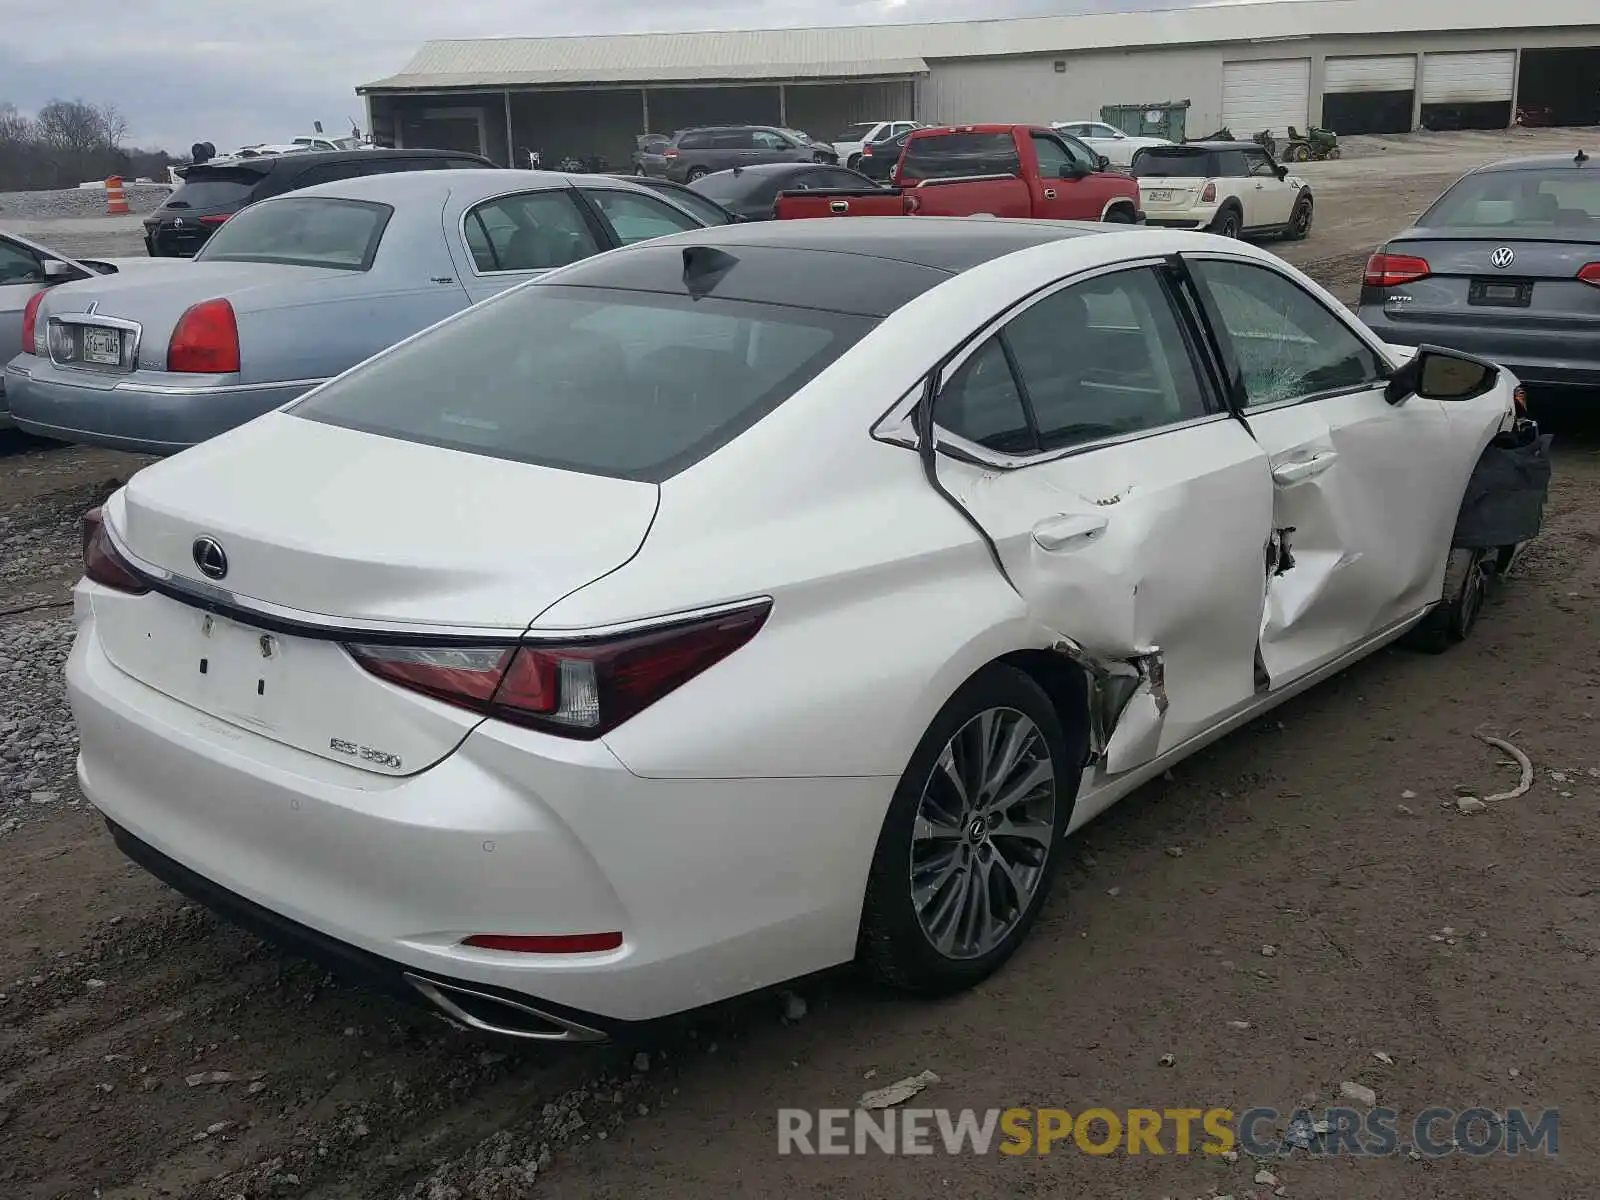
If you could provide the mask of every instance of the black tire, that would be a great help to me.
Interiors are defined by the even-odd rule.
[[[1500,550],[1452,549],[1447,560],[1441,600],[1408,635],[1407,641],[1412,648],[1424,653],[1439,654],[1464,641],[1470,636],[1485,603],[1496,569],[1502,558]]]
[[[928,996],[950,994],[975,985],[1001,967],[1025,938],[1045,901],[1063,855],[1063,840],[1080,781],[1082,763],[1071,759],[1068,740],[1051,700],[1032,678],[1011,666],[993,664],[974,675],[944,706],[923,736],[897,786],[877,844],[864,901],[858,947],[858,960],[873,977],[892,988]],[[924,795],[947,744],[981,715],[992,711],[1019,715],[1033,724],[1049,756],[1055,780],[1049,838],[1032,893],[1017,915],[1015,904],[1008,931],[988,950],[963,957],[948,956],[932,943],[913,901],[913,834]],[[967,839],[957,839],[968,863],[986,862],[1000,853],[994,845],[967,846]]]
[[[1291,215],[1290,224],[1286,236],[1290,240],[1298,241],[1306,239],[1311,230],[1314,217],[1314,204],[1310,196],[1302,196],[1296,203]]]
[[[1125,206],[1119,205],[1108,210],[1101,219],[1104,223],[1127,224],[1134,224],[1135,220],[1133,212]]]
[[[710,173],[706,168],[696,166],[690,169],[686,175],[686,182],[692,183],[704,177]]]
[[[1212,223],[1211,232],[1223,237],[1233,239],[1239,239],[1242,229],[1242,219],[1239,211],[1236,207],[1229,205],[1221,210]]]

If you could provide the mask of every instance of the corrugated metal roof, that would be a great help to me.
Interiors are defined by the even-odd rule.
[[[1500,0],[1226,0],[1214,4],[1167,10],[912,24],[559,37],[438,40],[427,42],[398,75],[366,84],[357,90],[581,82],[626,82],[791,78],[908,73],[926,69],[925,60],[1227,42],[1266,42],[1335,35],[1405,34],[1483,29],[1568,27],[1578,24],[1575,0],[1520,0],[1510,9]]]

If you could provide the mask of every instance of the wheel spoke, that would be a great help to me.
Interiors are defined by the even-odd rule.
[[[1048,820],[1031,820],[1017,821],[1005,816],[992,831],[991,838],[997,841],[1018,840],[1048,850],[1053,839],[1053,826]]]
[[[1053,785],[1054,779],[1053,766],[1048,758],[1042,758],[1032,762],[1026,772],[995,796],[986,808],[987,812],[1004,813],[1019,804],[1033,797],[1035,793]]]
[[[1031,722],[1019,717],[1010,723],[1003,740],[997,751],[985,766],[983,783],[984,791],[991,796],[1000,791],[1015,770],[1025,751],[1030,748],[1037,736],[1037,730]]]

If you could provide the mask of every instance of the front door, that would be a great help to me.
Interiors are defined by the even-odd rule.
[[[1197,373],[1191,351],[1194,339],[1169,290],[1163,266],[1149,265],[1101,272],[1044,294],[947,370],[934,409],[941,437],[982,465],[940,456],[940,479],[988,534],[1034,622],[1072,642],[1106,670],[1105,691],[1116,699],[1105,730],[1104,765],[1108,773],[1126,772],[1183,743],[1254,698],[1262,551],[1272,524],[1272,488],[1264,453]]]
[[[1436,473],[1418,467],[1451,453],[1448,417],[1442,404],[1414,397],[1395,407],[1384,399],[1385,367],[1373,347],[1321,300],[1269,266],[1240,260],[1194,259],[1190,263],[1224,338],[1223,353],[1242,386],[1243,415],[1271,465],[1274,497],[1273,529],[1262,611],[1260,653],[1272,689],[1293,682],[1420,610],[1434,598],[1440,565],[1448,547],[1460,497],[1435,487]]]
[[[1278,177],[1276,166],[1266,152],[1258,147],[1247,147],[1243,150],[1248,176],[1245,185],[1244,197],[1246,209],[1245,224],[1251,228],[1264,228],[1288,224],[1297,192]]]

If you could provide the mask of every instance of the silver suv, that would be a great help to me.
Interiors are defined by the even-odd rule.
[[[713,172],[757,164],[787,162],[837,163],[838,156],[831,146],[817,141],[804,132],[780,127],[743,125],[693,128],[678,131],[665,153],[668,179],[680,182],[691,182]]]

